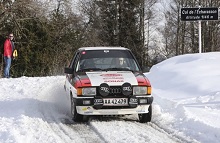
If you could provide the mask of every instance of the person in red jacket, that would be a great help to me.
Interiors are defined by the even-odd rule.
[[[13,53],[14,47],[14,43],[13,41],[14,37],[12,33],[10,33],[8,37],[4,43],[4,60],[5,62],[4,75],[5,78],[9,78],[10,76],[10,70]]]

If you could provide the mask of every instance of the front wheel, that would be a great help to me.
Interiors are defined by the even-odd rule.
[[[148,109],[149,112],[148,113],[138,114],[139,118],[139,121],[142,123],[150,122],[152,117],[152,105],[150,105]]]
[[[77,113],[76,107],[76,103],[75,105],[73,98],[71,96],[71,114],[73,118],[72,119],[76,122],[87,122],[88,120],[88,116],[82,115]]]

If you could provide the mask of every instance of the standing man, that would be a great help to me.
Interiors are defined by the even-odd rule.
[[[12,59],[12,55],[14,48],[14,42],[12,41],[14,38],[13,33],[10,33],[4,44],[4,60],[5,62],[4,75],[5,78],[9,78],[10,76],[10,68]]]

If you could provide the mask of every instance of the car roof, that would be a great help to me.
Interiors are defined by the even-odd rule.
[[[83,47],[78,49],[81,51],[82,50],[130,50],[128,48],[120,47]]]

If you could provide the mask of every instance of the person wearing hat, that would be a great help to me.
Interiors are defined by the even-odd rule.
[[[9,78],[10,76],[10,70],[12,58],[14,49],[14,47],[15,49],[13,40],[14,38],[13,33],[10,33],[7,39],[5,40],[4,45],[4,63],[5,61],[4,76],[5,78]]]

